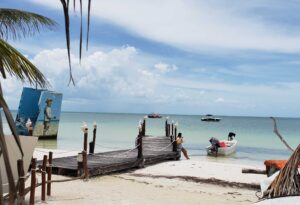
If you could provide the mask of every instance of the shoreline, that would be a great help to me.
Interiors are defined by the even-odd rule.
[[[259,189],[259,183],[267,176],[255,174],[241,174],[242,168],[262,168],[262,166],[252,166],[241,164],[236,164],[224,163],[192,158],[191,160],[168,161],[153,165],[149,165],[144,168],[130,170],[126,172],[114,173],[109,175],[93,177],[87,181],[79,180],[61,183],[52,183],[52,196],[46,198],[46,204],[72,204],[76,205],[83,204],[96,204],[100,202],[103,204],[141,204],[166,204],[170,203],[175,204],[223,204],[228,205],[251,204],[259,200],[255,194]],[[52,150],[54,158],[77,154],[77,151]],[[34,157],[40,158],[50,150],[38,148],[34,152]],[[40,189],[37,189],[36,198],[36,203],[41,204],[45,203],[40,200]],[[53,175],[53,180],[60,179],[68,179],[68,177]],[[179,199],[175,194],[180,194]]]

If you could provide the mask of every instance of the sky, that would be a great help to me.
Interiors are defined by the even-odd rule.
[[[70,9],[71,21],[71,53],[73,73],[77,86],[68,86],[69,76],[62,7],[59,0],[1,0],[0,7],[20,9],[41,14],[55,20],[58,24],[55,29],[49,31],[45,30],[35,36],[17,40],[7,39],[10,43],[35,64],[44,74],[51,84],[51,90],[64,93],[62,111],[87,112],[148,113],[155,112],[173,114],[201,115],[206,114],[237,116],[266,116],[299,117],[300,91],[300,5],[298,1],[264,0],[241,1],[227,0],[92,0],[90,42],[88,51],[84,50],[80,65],[78,51],[80,17],[78,8],[74,11]],[[17,109],[23,86],[31,86],[19,82],[12,77],[5,80],[1,79],[4,92],[11,109]],[[84,30],[86,30],[87,1],[83,0]],[[85,31],[84,33],[84,49],[85,47]]]

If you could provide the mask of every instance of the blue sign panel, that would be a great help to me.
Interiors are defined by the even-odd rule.
[[[23,90],[20,102],[16,119],[16,124],[19,134],[24,135],[28,135],[28,130],[25,125],[29,118],[31,120],[33,129],[33,136],[39,136],[45,138],[55,138],[57,137],[61,108],[62,98],[62,94],[46,90],[40,89],[27,88],[23,88]]]

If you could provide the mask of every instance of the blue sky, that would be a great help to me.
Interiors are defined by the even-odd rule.
[[[21,1],[2,0],[0,6],[27,10],[45,15],[57,21],[59,25],[52,31],[43,32],[33,37],[10,42],[32,61],[45,75],[51,83],[52,89],[64,93],[63,110],[70,111],[145,113],[151,112],[200,115],[210,113],[219,115],[266,116],[276,116],[299,117],[300,61],[300,6],[297,1],[263,0],[244,1],[224,0],[213,0],[207,1],[185,0],[144,1],[138,0],[96,0],[92,1],[92,19],[89,51],[83,53],[82,65],[78,65],[79,11],[71,12],[72,58],[76,87],[68,86],[68,68],[64,32],[62,7],[59,0],[25,0]],[[2,84],[9,103],[13,109],[17,107],[22,85],[13,79],[7,79]]]

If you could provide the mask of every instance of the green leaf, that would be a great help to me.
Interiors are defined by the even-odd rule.
[[[39,32],[43,29],[54,29],[57,24],[56,22],[46,17],[33,13],[14,9],[2,8],[0,8],[0,38],[5,39],[11,38],[13,39],[17,39],[28,36],[32,36]]]
[[[50,85],[49,84],[45,77],[30,61],[14,48],[4,40],[0,39],[0,65],[3,65],[3,72],[4,70],[7,72],[11,75],[16,77],[17,79],[22,81],[23,82],[27,81],[31,84],[33,85],[36,83],[41,87],[47,87]],[[5,77],[5,75],[2,76]]]

